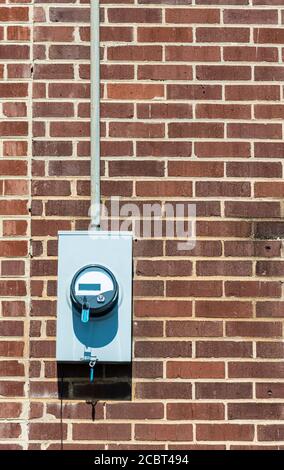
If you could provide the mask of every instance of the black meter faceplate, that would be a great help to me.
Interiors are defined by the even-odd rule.
[[[83,309],[89,309],[90,317],[100,317],[106,314],[112,310],[118,301],[118,284],[114,275],[109,269],[101,265],[94,264],[85,266],[76,272],[72,280],[70,290],[71,301],[80,315]]]

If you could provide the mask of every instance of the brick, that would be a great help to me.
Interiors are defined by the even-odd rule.
[[[238,317],[236,318],[248,317],[252,317],[252,305],[250,302],[230,301],[200,301],[202,300],[196,302],[196,317],[223,318],[231,318]]]
[[[4,136],[26,136],[28,133],[28,123],[23,121],[5,121],[0,123],[0,133]]]
[[[150,196],[154,197],[173,196],[192,196],[192,181],[177,182],[173,181],[140,181],[136,183],[136,192],[137,196]],[[149,174],[144,176],[151,176]]]
[[[240,177],[263,178],[281,178],[282,174],[281,163],[263,162],[228,162],[226,166],[227,171],[226,172],[227,176],[234,177]],[[264,184],[270,184],[269,182]],[[276,185],[278,183],[274,182]]]
[[[188,65],[158,65],[138,65],[138,80],[191,80],[193,76],[192,73],[192,67]],[[153,104],[150,106],[158,106]],[[176,113],[175,117],[178,115]]]
[[[6,241],[2,240],[4,241],[0,241],[0,256],[3,257],[17,257],[15,256],[23,257],[27,255],[27,242],[23,241]]]
[[[196,358],[223,358],[230,357],[234,358],[245,357],[252,358],[253,355],[252,344],[251,342],[225,341],[198,341],[196,344]]]
[[[224,176],[224,167],[222,162],[213,162],[179,161],[174,162],[169,161],[168,166],[168,172],[169,176],[178,176],[182,175],[186,177],[220,177]]]
[[[59,440],[63,437],[66,440],[67,432],[67,425],[63,423],[63,427],[60,423],[39,423],[30,423],[29,428],[29,440]]]
[[[17,103],[3,103],[3,114],[8,117],[25,117],[27,114],[27,110],[26,103],[19,102]]]
[[[256,141],[255,146],[255,156],[261,158],[282,158],[282,155],[284,155],[284,145],[280,142],[275,143],[273,142],[269,142],[257,143]]]
[[[163,364],[160,360],[160,362],[156,361],[138,361],[140,362],[135,362],[133,366],[133,376],[137,378],[148,378],[155,379],[163,377]]]
[[[162,13],[161,9],[153,8],[155,9],[141,8],[125,8],[121,9],[117,8],[108,8],[108,19],[110,23],[157,23],[161,22],[162,17]]]
[[[266,342],[257,342],[257,348],[256,353],[257,357],[264,358],[279,358],[279,359],[283,358],[284,348],[284,346],[282,342],[272,342],[268,341]]]
[[[4,45],[0,45],[0,59],[3,60],[29,60],[30,52],[29,46],[23,45],[7,45],[7,43],[4,47]]]
[[[208,104],[196,104],[196,117],[204,119],[251,119],[251,111],[249,106],[245,105],[231,104],[233,105],[216,104],[212,104],[206,103]]]
[[[222,138],[224,135],[224,123],[208,123],[195,122],[191,123],[169,123],[169,137],[182,138]],[[275,130],[275,139],[277,135],[282,135],[279,128],[279,133],[276,133],[276,127]]]
[[[185,142],[171,141],[167,140],[166,142],[162,141],[158,142],[152,141],[154,142],[137,142],[137,156],[140,157],[150,156],[157,157],[191,157],[191,142]]]
[[[1,280],[0,283],[0,290],[1,296],[25,296],[26,294],[26,285],[24,281],[18,281],[10,280],[4,281],[6,280]]]
[[[197,436],[197,440],[208,441],[249,441],[253,439],[254,435],[254,429],[253,425],[245,424],[232,424],[226,423],[224,424],[197,424],[196,428]]]
[[[234,61],[243,62],[278,62],[278,52],[277,48],[256,46],[258,47],[246,46],[227,46],[229,47],[224,47],[223,52],[225,61],[229,61],[236,62]]]
[[[192,355],[191,343],[187,341],[181,341],[177,342],[171,341],[135,341],[135,357],[140,358],[157,358],[162,357],[166,358],[171,357],[191,357]]]
[[[63,27],[62,25],[57,27],[55,26],[44,26],[35,26],[33,29],[33,33],[34,37],[33,38],[35,42],[47,42],[45,41],[54,42],[69,42],[73,40],[74,32],[74,28],[70,27]]]
[[[282,67],[270,66],[269,67],[263,66],[256,66],[254,71],[255,81],[283,81],[284,73],[284,68]]]
[[[30,64],[21,63],[18,63],[14,64],[8,64],[7,66],[8,78],[14,78],[18,79],[19,78],[23,78],[28,79],[26,78],[31,78],[31,69]],[[17,87],[20,85],[18,82]],[[26,85],[28,84],[24,84],[22,85]]]
[[[148,441],[191,441],[193,438],[192,429],[192,425],[182,424],[135,424],[135,437],[137,440]]]
[[[162,46],[154,46],[150,45],[148,46],[130,45],[125,46],[119,46],[109,47],[107,51],[107,59],[111,61],[114,60],[120,60],[132,62],[133,61],[158,61],[162,59]]]
[[[252,384],[244,382],[227,382],[206,382],[196,383],[196,395],[197,399],[216,399],[220,400],[229,399],[239,399],[252,398]]]
[[[255,105],[254,109],[255,113],[255,117],[259,119],[281,119],[284,115],[284,107],[281,105]]]
[[[41,340],[43,341],[31,341],[30,344],[30,351],[31,357],[54,357],[55,355],[55,341],[47,341]]]
[[[128,122],[126,126],[126,122],[111,122],[109,126],[109,132],[111,137],[136,138],[158,138],[164,137],[164,125],[159,123]]]
[[[270,424],[272,425],[262,425],[258,426],[257,431],[258,440],[261,441],[281,441],[283,440],[284,432],[284,426],[280,424],[279,425],[275,424]]]
[[[191,275],[192,269],[192,264],[188,261],[180,261],[164,260],[158,261],[142,260],[138,260],[136,268],[136,274],[139,276],[157,276],[166,277],[183,276],[187,276]]]
[[[33,116],[36,117],[70,117],[74,116],[74,111],[73,104],[71,103],[62,102],[58,103],[46,102],[36,102],[38,103],[33,103]]]
[[[9,381],[5,379],[4,381],[0,381],[0,394],[1,396],[17,398],[15,397],[24,397],[24,382],[14,381],[16,380],[10,381]],[[11,434],[9,433],[8,437],[12,438],[11,437]]]
[[[0,404],[0,413],[1,419],[17,418],[20,417],[22,410],[22,404],[20,403],[6,402]]]
[[[69,64],[62,64],[59,63],[55,64],[34,64],[34,80],[42,80],[46,79],[50,80],[73,79],[74,77],[73,65]],[[68,86],[68,84],[65,85]]]
[[[198,276],[250,276],[252,275],[252,266],[251,261],[219,261],[197,261],[196,266],[196,271]]]
[[[13,341],[7,340],[1,342],[0,351],[0,355],[4,357],[23,357],[24,343],[20,341]]]
[[[192,308],[192,302],[188,300],[184,301],[160,300],[146,300],[144,301],[140,300],[135,308],[135,312],[137,317],[170,317],[191,316]]]
[[[250,223],[241,221],[236,222],[234,221],[217,221],[211,222],[205,221],[197,222],[197,235],[204,236],[214,236],[231,237],[231,236],[239,238],[250,236],[252,228]]]
[[[147,104],[137,103],[137,118],[156,119],[168,119],[172,118],[175,119],[177,115],[179,119],[192,118],[192,107],[190,104],[186,104],[178,103],[180,104],[167,103],[169,104],[159,103]]]
[[[5,377],[20,377],[25,375],[24,369],[24,365],[18,361],[13,360],[5,361],[1,360],[1,369],[0,376]],[[0,336],[4,336],[4,334]]]
[[[187,403],[189,404],[181,403],[167,403],[167,419],[170,420],[217,420],[224,419],[224,405],[220,404],[212,403]]]
[[[157,162],[153,161],[138,161],[138,160],[134,162],[132,161],[124,161],[118,162],[112,161],[109,165],[109,172],[110,176],[150,176],[154,177],[163,176],[164,168],[163,163],[158,161]]]
[[[163,335],[163,322],[161,321],[135,321],[133,325],[133,330],[135,338],[136,337],[162,337]]]
[[[164,89],[163,85],[155,84],[123,84],[125,85],[117,84],[109,84],[107,88],[108,98],[115,99],[139,100],[152,99],[159,97],[163,97],[164,93]]]
[[[248,4],[248,0],[214,0],[214,4],[217,5],[246,5]],[[196,0],[196,4],[205,5],[211,5],[213,1],[209,0]],[[255,1],[257,0],[253,0]]]
[[[177,9],[166,9],[166,23],[184,23],[188,24],[193,23],[209,24],[220,23],[220,13],[218,9],[204,9],[198,8],[194,9],[184,8]]]
[[[267,239],[279,239],[284,230],[284,226],[282,222],[257,222],[255,225],[255,236],[256,238]]]
[[[284,367],[283,362],[261,362],[257,363],[253,362],[245,362],[237,363],[231,362],[233,363],[229,363],[229,377],[232,378],[275,378],[279,379],[284,377]]]
[[[34,180],[32,183],[32,194],[35,196],[67,196],[71,194],[70,189],[70,182],[66,181],[59,180],[55,181],[50,181]]]
[[[156,28],[148,27],[138,27],[137,32],[138,42],[143,42],[150,43],[152,42],[157,43],[164,42],[162,43],[177,42],[188,43],[192,42],[193,38],[192,33],[192,29],[187,27],[188,28],[176,27],[154,27]]]
[[[69,230],[71,229],[71,225],[70,221],[58,220],[38,220],[34,219],[31,224],[32,230],[32,235],[37,236],[57,236],[58,229],[59,230]]]
[[[74,440],[118,440],[126,441],[131,439],[131,424],[112,424],[84,423],[79,423],[77,424],[73,424],[73,433],[72,435]]]
[[[263,43],[276,44],[283,44],[283,40],[284,34],[283,30],[280,28],[258,28],[254,30],[254,42],[259,44]]]
[[[283,398],[284,394],[284,384],[282,383],[278,383],[269,382],[267,383],[256,383],[256,397],[259,398],[269,399],[270,398]]]
[[[225,284],[225,292],[226,296],[231,297],[281,297],[281,287],[280,283],[276,282],[247,281],[243,282],[239,281],[227,281]]]
[[[11,317],[24,316],[26,315],[26,311],[25,302],[20,300],[18,301],[2,301],[2,316],[5,317]]]
[[[225,94],[226,100],[239,101],[256,101],[260,100],[271,101],[275,101],[280,99],[280,90],[278,85],[225,85]]]
[[[261,302],[257,302],[256,305],[256,316],[259,317],[270,317],[274,318],[283,317],[284,315],[284,306],[283,302],[279,301],[265,301]]]
[[[220,241],[203,241],[199,240],[197,241],[194,249],[190,251],[190,253],[186,250],[179,249],[178,244],[179,242],[171,240],[167,240],[166,243],[166,256],[184,256],[189,254],[190,257],[200,256],[209,257],[214,257],[221,256],[222,252],[222,247]]]
[[[49,276],[56,275],[57,273],[57,264],[56,260],[55,260],[34,259],[33,259],[31,263],[31,276],[44,276],[42,275]]]
[[[275,198],[279,198],[283,197],[284,191],[284,187],[282,183],[283,182],[277,182],[275,181],[272,187],[271,184],[264,182],[255,184],[255,193],[256,197],[264,197]]]
[[[222,336],[223,333],[222,322],[214,321],[190,321],[179,320],[175,321],[166,321],[166,336],[171,337],[217,337]]]
[[[25,141],[4,141],[3,146],[3,156],[26,156],[27,154],[27,142]]]
[[[197,197],[250,197],[251,193],[250,183],[236,182],[206,181],[208,182],[196,182],[195,189],[195,193]]]
[[[185,46],[181,45],[175,46],[166,46],[166,61],[174,61],[197,62],[215,62],[220,60],[221,58],[220,48],[215,46]]]
[[[175,361],[167,361],[167,378],[179,378],[184,379],[191,378],[214,378],[218,379],[220,378],[224,378],[225,371],[223,362],[213,362],[185,361],[181,362]]]
[[[164,288],[163,283],[162,281],[157,281],[138,280],[134,281],[134,295],[136,296],[149,297],[153,297],[162,296],[164,292]]]
[[[51,137],[74,137],[89,136],[90,134],[90,124],[86,122],[70,122],[68,121],[64,122],[60,121],[62,122],[51,122],[50,125],[50,133]]]
[[[227,27],[217,28],[205,27],[207,28],[200,27],[196,27],[196,38],[197,42],[204,42],[225,43],[229,42],[243,43],[249,42],[249,28],[241,28]]]
[[[146,399],[187,399],[185,400],[191,399],[191,384],[186,382],[176,382],[178,381],[170,382],[166,382],[157,381],[153,382],[142,382],[136,384],[136,397]]]
[[[6,422],[8,423],[0,423],[0,438],[5,439],[9,439],[18,438],[20,437],[22,432],[21,427],[21,425],[17,423],[10,423]],[[0,12],[1,14],[1,10],[0,8]]]
[[[238,124],[232,123],[234,124],[228,124],[228,136],[234,138],[238,138],[267,139],[265,138],[272,139],[282,139],[282,131],[281,127],[277,124]]]
[[[245,337],[281,337],[282,333],[282,326],[280,322],[268,322],[252,321],[248,322],[248,321],[243,322],[240,321],[236,322],[227,322],[226,327],[226,336]]]
[[[224,18],[224,23],[241,24],[278,24],[278,14],[277,10],[254,9],[252,10],[244,9],[246,10],[238,9],[224,10],[223,16]]]
[[[239,80],[251,80],[251,71],[250,67],[246,66],[239,66],[217,65],[198,65],[196,68],[196,79],[199,80],[225,81],[234,80],[234,81]]]
[[[248,202],[244,203],[235,201],[237,202],[227,202],[225,205],[225,213],[227,217],[243,217],[248,218],[253,217],[257,218],[270,217],[280,217],[280,210],[278,202]]]
[[[78,23],[88,23],[90,19],[90,13],[89,9],[83,8],[79,8],[71,7],[73,8],[59,7],[51,7],[49,11],[49,17],[51,22],[69,23],[69,22],[77,24]]]
[[[197,157],[207,158],[210,157],[216,158],[229,157],[250,157],[250,147],[249,143],[243,142],[223,142],[196,142],[194,148],[194,152]],[[217,109],[213,113],[218,112],[218,104],[213,106]],[[238,166],[242,163],[238,162]],[[204,106],[209,106],[208,104]]]
[[[141,420],[150,419],[160,419],[164,417],[164,408],[162,403],[150,403],[121,403],[120,404],[112,403],[108,404],[106,409],[106,413],[107,419],[111,419],[118,420],[125,419],[136,420],[143,419]]]
[[[87,83],[76,83],[72,84],[68,83],[50,83],[48,88],[49,92],[49,97],[52,98],[90,98],[90,85]],[[66,70],[61,71],[61,73],[59,68],[58,71],[59,75],[65,75]]]
[[[182,100],[216,100],[221,99],[221,87],[218,85],[181,85],[171,84],[167,86],[167,99]],[[178,137],[177,135],[174,137]]]
[[[28,17],[29,11],[28,7],[19,7],[15,8],[11,7],[0,7],[0,11],[1,21],[4,22],[13,22],[28,21]]]
[[[101,141],[101,155],[104,156],[132,156],[133,154],[133,146],[132,142],[126,141]],[[84,151],[82,156],[86,156]],[[81,152],[80,153],[78,149],[78,153],[80,154]],[[137,142],[138,146],[139,142]],[[144,142],[141,143],[144,144]]]
[[[43,140],[37,141],[35,140],[33,143],[33,155],[36,156],[51,156],[49,157],[56,156],[71,156],[72,154],[72,143],[67,141],[41,141]]]
[[[274,262],[266,261],[258,261],[256,265],[256,274],[262,276],[271,276],[269,277],[277,276],[281,276],[282,278],[284,268],[284,264],[280,261],[272,261]]]
[[[172,297],[220,297],[222,294],[221,283],[218,281],[205,281],[194,280],[190,281],[167,281],[166,290],[167,296]]]

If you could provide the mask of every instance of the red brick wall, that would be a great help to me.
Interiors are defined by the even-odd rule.
[[[114,193],[127,201],[197,201],[197,247],[191,252],[177,252],[176,243],[162,238],[135,241],[134,366],[98,368],[95,386],[89,385],[85,367],[55,368],[55,339],[57,229],[83,229],[88,226],[89,184],[89,12],[88,1],[0,0],[0,132],[2,136],[0,164],[1,261],[0,380],[0,448],[173,448],[198,449],[274,448],[284,445],[283,407],[284,381],[282,330],[283,323],[281,240],[284,230],[281,201],[284,191],[282,179],[283,135],[283,84],[284,0],[148,0],[102,1],[101,56],[101,111],[102,191],[104,200]],[[99,398],[96,407],[88,401]]]

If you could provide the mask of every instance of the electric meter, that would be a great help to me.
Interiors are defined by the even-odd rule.
[[[71,299],[76,309],[81,315],[81,321],[87,323],[90,318],[103,316],[113,309],[118,300],[118,284],[114,275],[108,268],[100,265],[89,265],[80,269],[73,277],[70,290]]]

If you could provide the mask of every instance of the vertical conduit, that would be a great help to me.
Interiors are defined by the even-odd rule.
[[[90,7],[90,80],[91,118],[90,122],[91,128],[90,136],[91,142],[91,229],[100,230],[100,36],[99,32],[100,26],[100,7],[99,0],[91,0]]]

